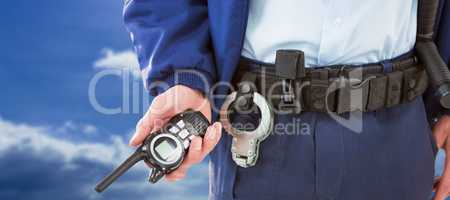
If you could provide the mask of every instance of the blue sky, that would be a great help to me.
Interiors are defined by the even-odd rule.
[[[192,199],[206,199],[208,190],[207,181],[207,164],[204,163],[190,171],[188,179],[175,184],[162,182],[152,186],[146,182],[148,172],[142,163],[128,173],[103,194],[96,194],[93,189],[96,183],[132,151],[126,144],[134,129],[135,123],[142,114],[144,105],[142,98],[144,92],[138,74],[133,72],[128,82],[139,89],[138,95],[128,94],[130,112],[111,115],[103,114],[93,107],[88,96],[89,84],[98,73],[106,70],[125,71],[136,68],[136,63],[128,35],[122,23],[122,2],[107,0],[80,0],[72,1],[50,0],[34,1],[26,0],[2,1],[0,24],[0,39],[2,46],[0,54],[0,87],[1,93],[0,106],[0,199],[121,199]],[[100,79],[96,87],[96,98],[101,105],[108,108],[119,107],[123,104],[123,77],[110,75]],[[138,109],[133,112],[132,100],[139,100]]]
[[[121,72],[136,68],[136,61],[131,49],[130,41],[122,23],[122,2],[107,0],[80,0],[72,1],[50,0],[35,1],[27,0],[2,1],[0,24],[0,59],[0,162],[0,199],[25,199],[29,200],[52,199],[150,199],[155,200],[188,199],[206,199],[207,191],[207,164],[196,166],[185,181],[174,184],[163,182],[154,185],[146,184],[147,169],[141,164],[128,173],[103,194],[96,194],[93,189],[97,181],[127,156],[132,150],[126,143],[145,107],[142,98],[144,94],[139,74],[132,71],[131,79],[127,82],[139,88],[140,94],[127,96],[129,101],[139,100],[136,112],[109,115],[103,114],[93,107],[88,97],[89,85],[94,77],[104,70],[122,70]],[[123,102],[123,77],[113,75],[102,78],[96,86],[96,98],[103,107],[120,107]],[[442,164],[438,164],[438,171],[442,169]],[[442,163],[442,154],[438,160]],[[131,105],[127,107],[133,111]]]

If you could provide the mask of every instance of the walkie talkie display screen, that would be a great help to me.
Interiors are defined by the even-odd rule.
[[[155,149],[156,151],[162,159],[166,160],[173,154],[176,147],[170,143],[166,140],[164,141],[162,141]]]

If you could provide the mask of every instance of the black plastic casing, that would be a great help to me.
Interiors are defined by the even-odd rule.
[[[170,132],[169,129],[182,119],[185,125],[185,129],[189,132],[189,135],[193,135],[198,136],[203,138],[209,125],[210,125],[209,121],[202,113],[197,111],[188,110],[184,112],[171,118],[168,122],[163,128],[156,132],[151,134],[144,142],[143,147],[146,154],[144,161],[149,165],[158,173],[167,174],[175,170],[180,166],[183,161],[185,156],[187,153],[189,148],[182,147],[182,154],[179,159],[175,162],[169,165],[158,162],[155,158],[156,155],[153,155],[150,149],[152,148],[151,145],[152,141],[157,137],[162,134],[168,134],[174,136],[183,144],[184,140],[177,135]],[[159,178],[156,180],[150,180],[150,182],[158,182]]]

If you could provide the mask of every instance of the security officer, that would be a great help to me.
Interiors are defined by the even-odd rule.
[[[345,0],[341,1],[325,0],[208,0],[128,0],[125,6],[124,19],[139,58],[145,85],[155,97],[148,111],[138,124],[136,132],[129,144],[134,146],[139,145],[147,135],[161,127],[168,118],[188,108],[199,110],[214,121],[215,113],[222,103],[224,98],[213,98],[227,94],[234,79],[245,73],[242,69],[253,66],[278,69],[283,49],[300,50],[305,54],[298,53],[297,74],[304,69],[305,73],[301,78],[310,80],[310,86],[301,94],[295,94],[295,100],[302,103],[302,112],[287,114],[275,114],[275,124],[281,125],[299,121],[309,127],[306,134],[272,134],[261,144],[260,157],[256,165],[248,168],[239,167],[233,162],[230,150],[232,137],[222,133],[221,123],[215,123],[209,128],[203,141],[196,137],[187,158],[179,169],[165,178],[173,181],[182,179],[192,165],[200,162],[206,155],[210,154],[210,199],[218,200],[233,199],[338,199],[342,200],[363,199],[394,199],[423,200],[428,198],[433,188],[434,177],[434,158],[437,148],[443,148],[450,153],[450,118],[444,115],[439,119],[432,133],[427,120],[422,96],[425,79],[413,51],[417,37],[418,11],[418,0],[393,1],[389,0]],[[362,122],[360,131],[351,126],[345,126],[323,110],[323,103],[318,103],[314,80],[323,80],[328,87],[330,79],[338,76],[340,72],[355,67],[363,69],[363,78],[357,84],[364,86],[363,82],[369,84],[363,91],[364,106],[360,107]],[[441,54],[448,64],[450,56],[450,2],[441,0],[435,35]],[[447,164],[442,179],[435,186],[437,200],[443,200],[450,192],[450,164]],[[348,117],[345,99],[337,94],[331,110]],[[375,80],[366,79],[366,70],[369,75],[375,74]]]

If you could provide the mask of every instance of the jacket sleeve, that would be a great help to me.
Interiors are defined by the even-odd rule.
[[[200,0],[129,0],[125,3],[124,12],[124,19],[125,25],[130,34],[133,43],[134,49],[137,54],[145,87],[148,89],[151,95],[157,95],[174,85],[181,84],[201,91],[205,93],[214,81],[216,73],[213,58],[211,47],[207,7],[206,1]]]

